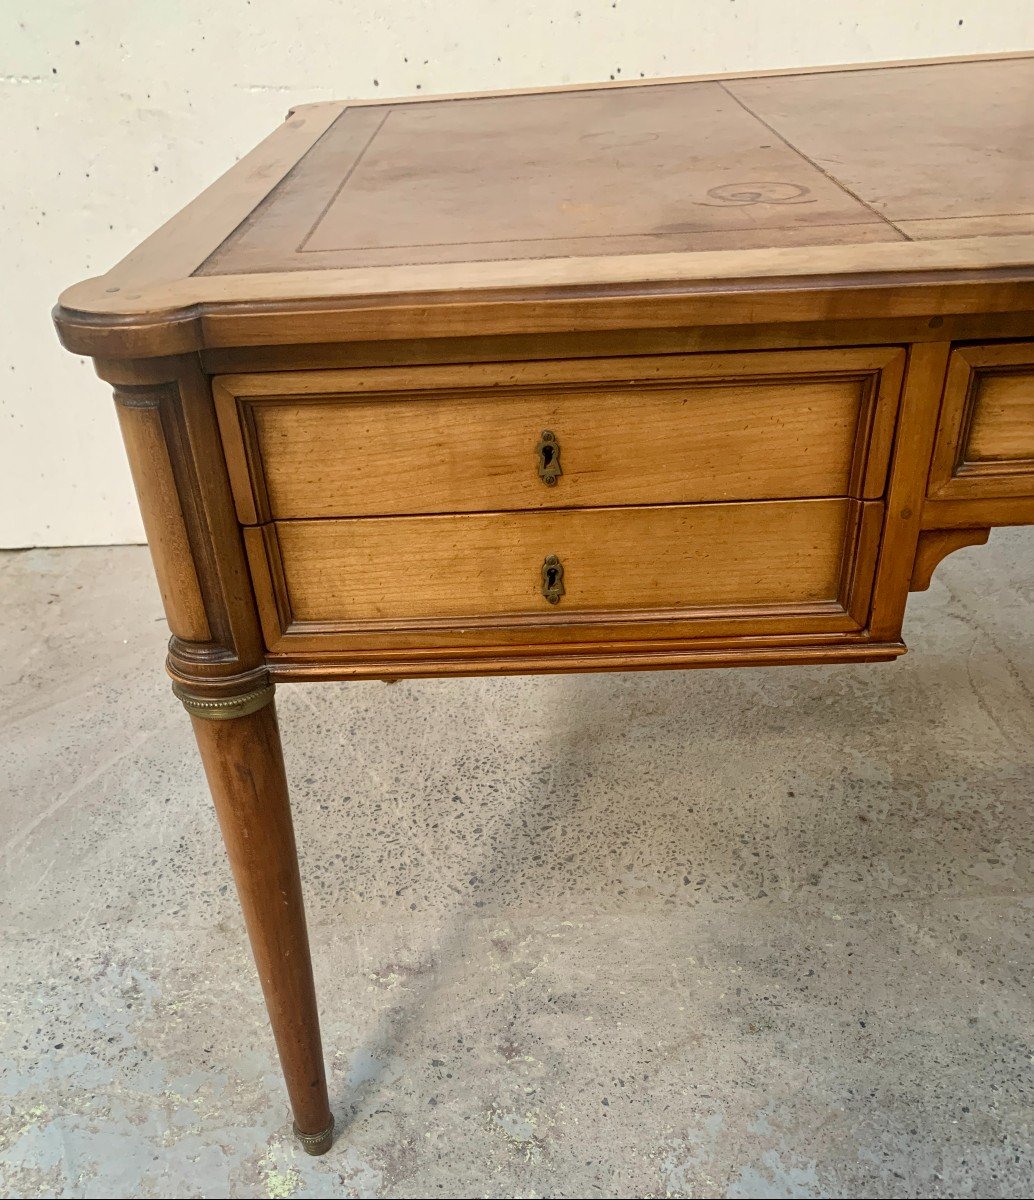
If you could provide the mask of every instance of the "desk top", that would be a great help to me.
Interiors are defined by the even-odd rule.
[[[260,146],[106,276],[68,290],[56,315],[64,339],[76,350],[91,327],[110,353],[163,353],[233,340],[226,321],[258,306],[286,311],[341,300],[355,312],[364,302],[393,308],[473,300],[561,300],[587,288],[598,299],[635,293],[765,291],[774,286],[925,282],[1031,280],[1034,261],[1034,56],[1000,57],[578,87],[532,92],[302,106]]]

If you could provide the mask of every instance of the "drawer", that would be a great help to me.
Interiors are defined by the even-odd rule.
[[[864,595],[873,575],[882,503],[836,499],[630,508],[290,521],[246,530],[246,544],[271,649],[283,648],[283,634],[310,634],[317,649],[323,634],[451,627],[465,629],[637,618],[686,621],[728,611],[770,621],[804,614],[842,618],[834,627],[858,629],[864,618]]]
[[[270,373],[219,377],[213,383],[239,517],[244,524],[307,517],[364,516],[835,496],[879,497],[884,488],[904,355],[894,347],[729,355],[671,356],[451,367]]]
[[[955,348],[950,357],[929,484],[929,496],[936,499],[1034,497],[1034,342],[990,344]]]

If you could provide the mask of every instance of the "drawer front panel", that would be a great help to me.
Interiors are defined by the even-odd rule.
[[[1011,343],[961,347],[953,351],[950,361],[931,472],[929,494],[937,499],[1034,497],[1034,343]]]
[[[586,614],[669,613],[685,616],[690,610],[754,609],[763,611],[838,604],[862,505],[849,499],[638,508],[290,522],[275,525],[281,609],[289,610],[289,624],[336,627],[462,619],[544,617],[564,621]],[[551,560],[564,590],[556,604],[549,601]],[[253,552],[264,535],[257,529],[248,549]]]
[[[217,402],[241,519],[247,524],[273,519],[488,511],[849,495],[861,498],[882,495],[901,373],[901,352],[881,349],[658,358],[371,371],[337,371],[224,377],[216,381]]]

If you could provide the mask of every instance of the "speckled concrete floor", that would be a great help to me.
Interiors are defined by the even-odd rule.
[[[3,841],[0,1073],[0,1192],[13,1196],[1031,1196],[1034,1011],[1031,1004],[1034,809],[1034,531],[1010,531],[946,561],[928,594],[914,597],[907,630],[914,652],[893,666],[286,687],[279,691],[340,1140],[324,1159],[295,1151],[272,1045],[188,724],[160,672],[165,632],[145,550],[127,547],[0,555],[0,825]]]

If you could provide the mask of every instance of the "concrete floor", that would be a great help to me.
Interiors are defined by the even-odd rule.
[[[322,1160],[296,1152],[270,1037],[188,723],[160,671],[166,632],[145,549],[103,548],[0,555],[0,814],[4,859],[0,913],[0,1192],[9,1196],[795,1196],[1032,1196],[1034,896],[1034,531],[1006,531],[944,563],[929,594],[914,597],[906,632],[914,652],[895,665],[281,688],[279,702],[294,796],[339,1141]]]

